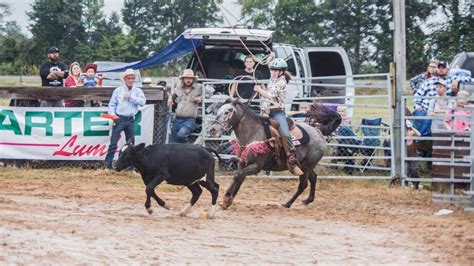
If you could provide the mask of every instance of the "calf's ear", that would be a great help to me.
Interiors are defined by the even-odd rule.
[[[138,145],[134,146],[135,151],[137,152],[141,152],[143,151],[145,147],[145,143],[141,143]]]

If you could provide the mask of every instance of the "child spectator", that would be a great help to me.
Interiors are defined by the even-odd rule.
[[[85,68],[84,67],[84,72],[81,77],[80,80],[84,87],[96,87],[101,86],[101,82],[103,78],[103,74],[101,73],[97,76],[95,75],[97,71],[97,65],[95,64],[87,64]]]
[[[429,104],[428,113],[431,116],[445,116],[446,112],[452,109],[453,105],[453,100],[444,98],[445,97],[446,95],[447,85],[446,81],[440,79],[435,82],[438,96],[443,98],[437,99],[432,99]],[[435,118],[432,120],[431,131],[433,132],[447,129],[444,122],[444,119],[439,118]]]
[[[305,118],[307,117],[307,113],[310,109],[310,106],[313,104],[309,102],[300,102],[299,104],[298,111],[290,111],[288,112],[288,116],[292,118]]]
[[[337,106],[337,112],[341,117],[342,120],[341,125],[351,125],[351,121],[347,116],[347,107],[342,105],[338,105],[340,106]]]
[[[448,130],[452,130],[461,132],[464,131],[469,131],[470,129],[469,121],[469,117],[454,117],[451,119],[447,119],[443,122]],[[468,103],[468,99],[470,95],[470,93],[466,91],[459,91],[457,97],[463,97],[461,98],[456,100],[456,110],[451,110],[446,112],[449,114],[460,115],[468,115],[472,113],[469,111],[464,109],[464,106]]]
[[[101,73],[100,72],[98,76],[96,76],[97,69],[97,65],[95,64],[87,64],[84,69],[85,73],[81,74],[80,81],[81,85],[85,87],[101,87],[103,78],[104,78],[103,74]],[[87,106],[97,107],[102,105],[102,103],[98,101],[90,100],[92,101],[87,101]]]

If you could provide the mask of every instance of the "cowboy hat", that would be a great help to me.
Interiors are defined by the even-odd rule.
[[[97,65],[95,64],[88,64],[84,67],[83,71],[86,72],[87,72],[88,69],[93,69],[95,73],[96,71],[97,73]]]
[[[126,69],[126,71],[122,73],[121,74],[120,76],[123,81],[127,76],[133,75],[134,76],[135,76],[135,72],[134,70],[129,68],[130,69]]]
[[[199,77],[195,75],[194,74],[194,73],[192,69],[186,69],[182,72],[184,73],[180,76],[178,77],[181,79],[188,77],[188,78],[192,78],[196,79]]]

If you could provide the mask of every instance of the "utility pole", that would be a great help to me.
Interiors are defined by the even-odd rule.
[[[402,97],[405,91],[404,84],[406,80],[406,37],[405,14],[405,0],[393,0],[394,42],[395,81],[395,94],[395,102],[393,126],[394,142],[393,159],[394,157],[394,177],[401,177],[401,149],[402,131],[403,121],[401,121],[401,111],[402,101]],[[403,180],[401,185],[404,185]]]

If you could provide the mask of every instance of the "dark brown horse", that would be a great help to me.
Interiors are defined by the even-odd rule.
[[[299,185],[297,190],[292,199],[281,205],[289,209],[299,195],[306,189],[309,179],[310,187],[309,197],[302,202],[308,204],[314,201],[317,178],[314,169],[323,156],[326,150],[326,146],[325,135],[328,135],[338,127],[341,121],[341,117],[335,112],[321,105],[313,105],[310,122],[318,122],[317,126],[313,127],[305,123],[297,123],[309,134],[309,142],[296,147],[296,154],[304,174],[299,177]],[[216,119],[209,130],[209,134],[214,137],[218,137],[228,130],[233,129],[241,147],[245,147],[250,144],[261,143],[268,139],[264,130],[266,119],[256,114],[245,105],[237,101],[228,101],[219,108]],[[222,205],[224,209],[228,208],[232,203],[246,176],[256,174],[262,170],[269,171],[281,171],[288,170],[286,164],[278,164],[273,151],[268,152],[256,153],[249,152],[247,158],[239,163],[239,168],[233,179],[232,183],[227,190]]]

